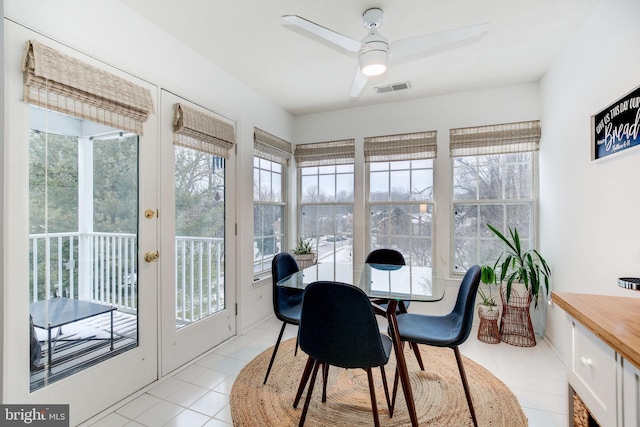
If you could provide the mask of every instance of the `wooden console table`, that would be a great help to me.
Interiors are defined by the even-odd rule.
[[[570,393],[575,391],[586,404],[601,426],[615,426],[640,425],[640,417],[637,410],[640,404],[640,299],[633,297],[624,297],[556,292],[552,292],[552,300],[571,317],[571,347],[566,362],[567,373]],[[572,409],[572,398],[569,394],[569,425],[573,426]]]

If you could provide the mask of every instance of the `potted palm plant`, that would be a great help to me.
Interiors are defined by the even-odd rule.
[[[507,237],[489,223],[488,228],[506,245],[496,264],[501,260],[499,280],[503,309],[500,325],[501,340],[510,344],[520,346],[535,346],[536,340],[529,310],[532,300],[536,309],[542,292],[548,294],[551,271],[546,261],[536,249],[523,250],[517,229],[509,227],[509,233]],[[520,291],[514,291],[514,286],[520,287]]]
[[[316,255],[313,249],[311,239],[304,239],[300,237],[297,242],[293,250],[291,251],[298,265],[298,268],[301,270],[316,264],[317,260]]]
[[[506,281],[505,289],[507,302],[511,299],[512,288],[514,283],[521,283],[526,290],[530,291],[534,301],[535,309],[538,305],[538,299],[542,285],[544,284],[544,290],[548,295],[549,289],[549,281],[551,274],[550,269],[546,261],[536,249],[523,250],[517,229],[509,227],[509,236],[505,237],[502,233],[490,224],[486,225],[506,246],[506,248],[496,262],[503,259],[500,269],[499,283]]]

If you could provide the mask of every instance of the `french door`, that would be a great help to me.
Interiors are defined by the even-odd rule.
[[[235,252],[233,226],[234,155],[219,157],[173,145],[173,115],[175,102],[216,115],[155,86],[12,22],[5,22],[5,134],[2,143],[2,234],[2,302],[4,311],[2,373],[3,403],[30,404],[69,404],[71,426],[84,421],[139,390],[235,334],[235,272],[228,262]],[[109,129],[41,107],[35,107],[24,101],[22,66],[25,43],[34,38],[56,50],[149,89],[154,107],[140,135]],[[91,356],[92,362],[61,376],[56,365],[64,360],[58,349],[75,346],[75,360],[82,361]],[[55,318],[51,305],[60,301],[94,311],[88,318],[83,314]],[[103,356],[95,357],[90,348],[100,345]],[[33,365],[40,369],[38,383],[34,386]]]
[[[145,209],[156,212],[159,203],[158,116],[151,113],[140,136],[29,104],[23,100],[23,77],[21,71],[25,42],[34,38],[63,53],[149,89],[155,106],[157,102],[156,87],[10,22],[5,22],[5,106],[10,113],[5,119],[3,187],[4,214],[3,247],[11,249],[3,252],[3,317],[12,321],[3,327],[3,354],[3,403],[30,404],[69,404],[70,424],[74,425],[93,416],[158,379],[158,312],[160,269],[158,264],[144,262],[144,253],[156,252],[159,245],[159,221],[157,216],[144,216]],[[58,304],[78,308],[73,312],[56,311]],[[126,318],[126,327],[118,322]]]
[[[174,117],[177,103],[225,122],[228,120],[169,92],[162,90],[160,104],[161,123],[160,138],[161,192],[160,215],[161,227],[159,261],[161,268],[161,374],[165,375],[190,360],[235,334],[235,296],[233,263],[227,263],[234,255],[233,227],[235,215],[231,201],[233,184],[234,156],[231,152],[226,158],[207,153],[198,149],[174,144]]]

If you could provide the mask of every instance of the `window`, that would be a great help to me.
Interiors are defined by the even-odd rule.
[[[471,128],[452,129],[450,138],[453,167],[453,273],[462,273],[475,264],[493,263],[504,249],[502,243],[485,225],[490,224],[503,232],[508,232],[508,227],[517,228],[525,250],[532,247],[535,234],[536,182],[536,164],[540,135],[539,121]]]
[[[433,222],[434,218],[433,189],[433,159],[436,154],[436,132],[424,132],[420,133],[365,138],[365,159],[367,164],[368,184],[367,200],[369,215],[369,250],[380,248],[391,248],[400,251],[409,265],[431,267],[433,259]]]
[[[256,128],[254,134],[253,190],[254,198],[254,242],[253,255],[254,273],[260,273],[271,269],[271,262],[274,255],[285,250],[285,236],[286,226],[285,221],[287,208],[286,197],[286,170],[291,153],[291,144],[268,133]]]
[[[354,183],[354,171],[355,143],[353,139],[312,144],[305,144],[296,146],[295,154],[299,169],[300,185],[300,238],[311,240],[317,252],[318,260],[333,262],[352,262]]]
[[[271,268],[271,261],[274,255],[282,251],[284,239],[284,214],[286,210],[286,205],[283,201],[283,165],[258,157],[254,157],[254,265],[254,272],[261,272]]]

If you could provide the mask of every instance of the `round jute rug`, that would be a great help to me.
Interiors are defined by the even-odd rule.
[[[262,385],[273,347],[264,351],[244,367],[234,383],[230,398],[231,412],[234,425],[240,427],[273,426],[281,427],[298,425],[306,393],[306,389],[297,410],[292,407],[295,394],[308,356],[298,349],[298,355],[294,356],[295,338],[281,344],[267,383]],[[405,345],[405,352],[420,426],[471,426],[472,422],[454,355],[452,349],[420,346],[426,371],[420,371],[413,352]],[[317,378],[305,424],[310,427],[374,425],[366,372],[361,369],[342,369],[331,366],[329,373],[326,403],[321,402],[322,381],[319,374]],[[504,384],[483,367],[463,356],[465,368],[479,425],[513,427],[527,426],[528,422],[516,398]],[[379,369],[375,368],[374,376],[380,422],[382,426],[410,426],[410,421],[401,387],[399,387],[393,418],[390,419]],[[384,367],[391,390],[395,368],[395,359],[392,353],[389,364]]]

